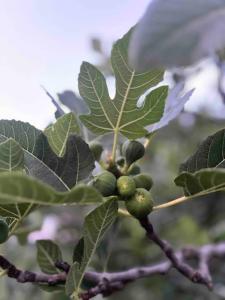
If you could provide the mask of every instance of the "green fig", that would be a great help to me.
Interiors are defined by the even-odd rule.
[[[127,209],[129,213],[133,216],[138,219],[141,219],[147,216],[153,209],[153,202],[150,192],[142,188],[137,188],[134,195],[129,198],[125,203]]]
[[[117,181],[117,186],[118,192],[121,196],[126,198],[131,196],[135,193],[136,187],[136,185],[133,179],[134,178],[132,178],[128,176],[121,176]]]
[[[103,151],[103,147],[101,143],[94,141],[92,142],[90,142],[89,147],[94,157],[95,161],[99,161],[101,157]]]
[[[137,141],[130,141],[128,140],[123,144],[122,149],[122,153],[124,157],[125,155],[126,162],[128,166],[129,166],[136,161],[143,157],[145,153],[145,150],[144,145]]]
[[[129,168],[127,172],[128,175],[132,175],[133,176],[139,174],[140,174],[141,170],[140,166],[136,164],[132,164]]]
[[[142,174],[139,174],[133,177],[133,179],[135,182],[137,188],[143,188],[147,190],[150,190],[151,189],[153,185],[153,181],[151,176],[150,175],[145,173],[140,173]]]
[[[97,176],[96,176],[92,182],[92,186],[93,186],[105,197],[113,195],[115,193],[116,185],[116,178],[111,172],[105,171],[104,172]]]

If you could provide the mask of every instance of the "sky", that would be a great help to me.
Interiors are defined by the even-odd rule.
[[[0,0],[0,118],[19,119],[27,121],[40,128],[44,127],[53,117],[54,108],[39,85],[44,85],[53,95],[66,89],[77,90],[77,78],[81,63],[85,60],[95,64],[97,58],[90,46],[90,38],[94,36],[102,38],[106,45],[110,45],[115,40],[119,38],[135,24],[144,12],[148,4],[149,0],[124,0],[120,1],[86,0],[9,0]]]
[[[100,37],[108,47],[125,33],[137,22],[144,12],[150,0],[124,0],[120,1],[86,0],[0,0],[0,118],[14,119],[27,121],[39,128],[43,128],[53,119],[54,107],[39,85],[44,85],[53,95],[66,89],[77,90],[77,79],[81,63],[85,60],[94,63],[98,60],[90,45],[90,38],[94,36]],[[207,100],[208,94],[206,89],[214,85],[216,80],[216,71],[211,67],[200,78],[196,78],[190,85],[190,89],[199,86],[187,107],[192,108],[198,101],[199,105]],[[214,95],[218,101],[218,95]]]

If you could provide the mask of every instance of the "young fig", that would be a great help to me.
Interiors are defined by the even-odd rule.
[[[141,170],[140,166],[134,163],[135,164],[132,164],[129,168],[127,172],[128,175],[132,175],[132,176],[140,174]]]
[[[116,178],[111,172],[105,171],[104,172],[94,178],[92,182],[92,186],[93,186],[105,197],[113,195],[115,191],[116,187]]]
[[[126,162],[128,166],[129,166],[136,161],[143,157],[145,153],[145,150],[144,145],[137,141],[130,141],[128,140],[123,144],[122,149],[122,153],[124,157],[125,155]]]
[[[9,233],[9,229],[8,225],[4,219],[0,218],[0,244],[1,244],[7,241]]]
[[[133,181],[134,179],[137,188],[143,188],[149,191],[152,187],[153,186],[153,182],[152,178],[149,174],[143,173],[133,176]]]
[[[129,213],[133,216],[138,219],[141,219],[147,216],[153,209],[153,201],[150,193],[146,190],[142,188],[137,188],[134,195],[125,202],[126,207]]]
[[[99,161],[101,157],[103,151],[103,147],[99,142],[93,141],[94,142],[90,142],[89,147],[94,157],[95,161]]]
[[[118,193],[123,197],[128,197],[132,196],[135,192],[136,189],[136,185],[132,177],[128,176],[121,176],[117,181],[117,185]]]

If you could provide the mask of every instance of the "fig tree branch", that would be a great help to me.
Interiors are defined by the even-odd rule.
[[[180,273],[193,282],[197,284],[203,284],[212,290],[212,280],[210,272],[210,263],[212,258],[224,259],[225,255],[225,241],[217,244],[211,244],[199,247],[188,246],[179,251],[174,251],[171,246],[167,242],[160,239],[154,230],[151,224],[146,220],[142,220],[141,223],[146,232],[149,239],[153,242],[158,245],[168,259],[157,263],[145,266],[131,268],[125,271],[115,272],[106,272],[102,273],[98,272],[86,272],[85,278],[97,285],[80,295],[80,298],[84,300],[90,299],[100,294],[106,297],[124,288],[127,284],[142,278],[158,275],[167,275],[172,267],[174,268]],[[56,267],[63,272],[62,273],[50,275],[21,270],[12,263],[8,261],[5,257],[0,256],[0,266],[5,272],[7,276],[16,280],[20,283],[26,283],[43,284],[51,286],[64,285],[66,280],[70,265],[65,262],[57,262]],[[198,263],[198,267],[196,271],[186,262],[190,259],[196,259]]]
[[[199,256],[199,268],[196,270],[192,268],[189,264],[185,263],[183,259],[178,255],[176,253],[168,242],[161,239],[156,233],[152,225],[149,221],[147,217],[139,221],[141,225],[146,231],[147,237],[153,242],[160,248],[171,263],[172,267],[173,267],[180,273],[191,280],[192,282],[201,284],[205,285],[210,289],[212,289],[212,283],[211,276],[209,276],[209,272],[207,267],[208,263],[208,258],[204,251],[204,256]]]

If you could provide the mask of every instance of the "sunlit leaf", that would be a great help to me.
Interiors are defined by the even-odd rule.
[[[80,129],[75,116],[73,113],[68,113],[59,118],[58,119],[55,124],[52,125],[47,128],[44,132],[48,139],[48,141],[51,147],[57,156],[61,157],[65,155],[66,151],[67,140],[71,134],[79,134]]]
[[[14,139],[10,138],[4,142],[0,143],[0,172],[11,171],[18,171],[23,169],[24,167],[24,153],[22,149],[18,143],[14,140]]]
[[[82,64],[79,76],[79,90],[81,95],[90,108],[91,114],[80,116],[81,120],[87,128],[98,135],[112,132],[116,134],[119,132],[130,139],[134,139],[145,136],[148,132],[145,127],[160,120],[163,114],[165,102],[168,91],[168,86],[162,86],[150,92],[146,97],[143,106],[137,108],[137,103],[139,99],[147,90],[156,85],[162,80],[164,71],[160,70],[154,70],[144,73],[136,73],[128,64],[127,50],[131,31],[129,31],[123,38],[117,41],[113,48],[111,56],[112,65],[116,79],[116,92],[114,100],[110,98],[105,78],[99,70],[92,65],[86,62]]]

